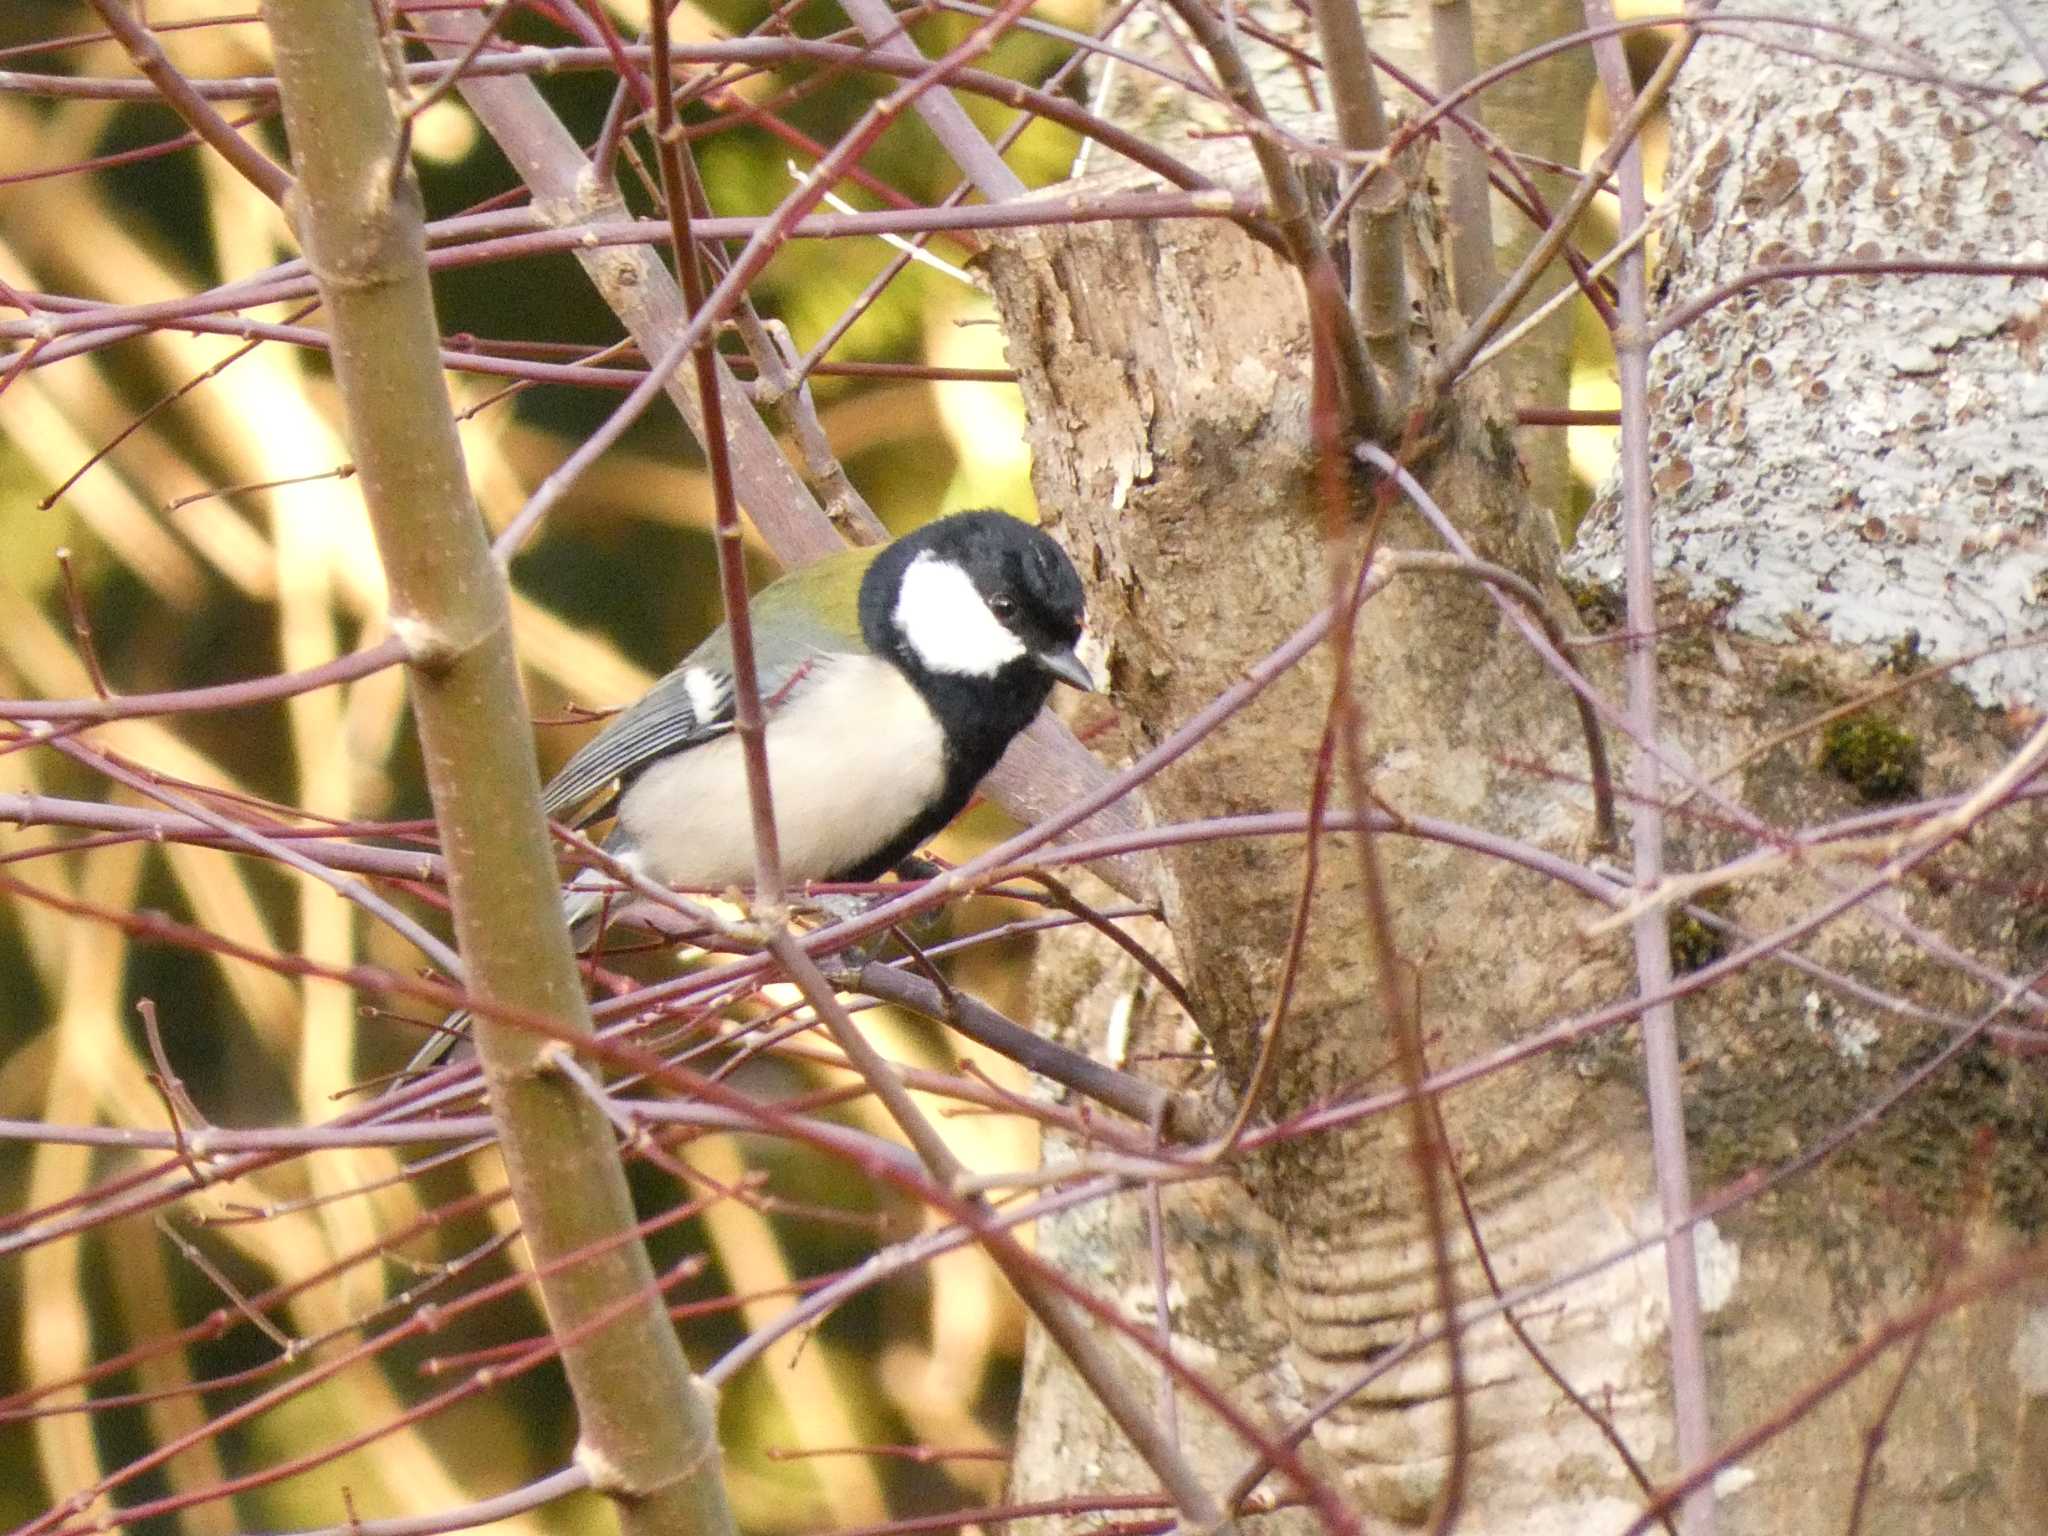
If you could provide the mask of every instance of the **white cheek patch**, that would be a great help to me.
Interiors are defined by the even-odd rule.
[[[927,552],[917,556],[904,571],[892,622],[918,661],[931,672],[987,677],[1026,654],[1026,646],[996,618],[966,572],[958,565]]]

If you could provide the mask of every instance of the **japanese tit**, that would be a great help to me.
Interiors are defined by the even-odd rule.
[[[791,882],[873,879],[897,865],[955,818],[1014,738],[1037,716],[1056,680],[1089,691],[1093,680],[1074,649],[1083,625],[1083,591],[1071,560],[1043,531],[996,510],[947,515],[890,544],[847,550],[784,575],[756,595],[749,606],[774,815],[784,876]],[[750,806],[734,712],[731,640],[724,625],[574,754],[542,792],[546,814],[578,824],[614,815],[604,849],[635,873],[658,884],[715,889],[751,883],[755,866]],[[580,948],[602,915],[609,881],[584,877],[571,885],[564,904]],[[431,1066],[449,1052],[464,1016],[457,1015],[418,1054],[408,1072]]]

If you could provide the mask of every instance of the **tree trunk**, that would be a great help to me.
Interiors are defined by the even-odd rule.
[[[2003,283],[1970,278],[1938,300],[1954,323],[1899,368],[1781,363],[1778,337],[1808,329],[1826,350],[1838,300],[1924,283],[1816,282],[1714,312],[1771,326],[1770,356],[1703,323],[1661,348],[1659,517],[1683,570],[1702,519],[1743,515],[1744,553],[1660,604],[1667,754],[1711,777],[1734,804],[1672,813],[1668,867],[1700,870],[1896,796],[1967,794],[2003,764],[2021,735],[1951,679],[1923,680],[1844,732],[1813,717],[1888,682],[1885,642],[1927,619],[1778,609],[1762,631],[1742,624],[1788,565],[1902,601],[1893,529],[1934,544],[1948,510],[1928,492],[1992,466],[1974,498],[2039,520],[2040,482],[2021,465],[2026,389],[1997,375],[2030,341]],[[1981,1036],[1833,1158],[1698,1227],[1717,1440],[1788,1422],[1722,1471],[1722,1530],[1766,1533],[1843,1527],[1873,1428],[1884,1429],[1862,1529],[1921,1533],[2038,1529],[2048,1474],[2048,1314],[2010,1284],[1933,1322],[1893,1410],[1899,1355],[1810,1407],[1797,1397],[1878,1328],[2038,1231],[2048,1210],[2048,1098],[2038,1069]],[[1330,591],[1310,432],[1307,324],[1294,272],[1228,224],[1047,226],[1003,237],[989,267],[1029,407],[1041,508],[1083,568],[1132,752],[1174,730],[1319,608]],[[1314,1428],[1311,1463],[1372,1520],[1422,1524],[1451,1484],[1444,1348],[1388,1353],[1442,1320],[1405,1118],[1397,1112],[1295,1136],[1163,1201],[1174,1351],[1234,1401],[1280,1428],[1334,1387],[1356,1389]],[[1694,1179],[1707,1192],[1812,1150],[1926,1062],[2048,956],[2048,928],[2024,904],[2048,843],[2037,811],[1992,814],[1919,876],[1879,890],[1791,945],[1808,969],[1764,956],[1680,1004]],[[1754,50],[1707,44],[1684,77],[1725,139],[1701,151],[1686,235],[1663,274],[1670,303],[1710,285],[1702,247],[1846,254],[1899,203],[1912,164],[1954,222],[2048,186],[2031,160],[1980,143],[2040,114],[1941,97],[1922,84],[1785,59],[1794,83],[1774,85]],[[1584,1401],[1575,1407],[1490,1309],[1469,1239],[1452,1243],[1470,1440],[1461,1531],[1620,1531],[1650,1504],[1606,1434],[1609,1427],[1655,1480],[1673,1477],[1665,1289],[1654,1245],[1520,1307],[1526,1335]],[[1398,816],[1441,818],[1592,863],[1584,748],[1568,694],[1477,582],[1400,576],[1362,609],[1352,665],[1376,796]],[[1634,1035],[1593,1029],[1438,1100],[1493,1269],[1507,1288],[1558,1278],[1659,1231]],[[1524,868],[1415,836],[1380,838],[1402,967],[1435,1072],[1474,1063],[1632,995],[1626,931],[1586,932],[1608,909]],[[1274,996],[1305,860],[1300,838],[1195,843],[1164,858],[1166,914],[1196,1009],[1195,1034],[1140,976],[1086,939],[1047,950],[1046,1019],[1100,1052],[1113,1016],[1127,1053],[1212,1052],[1219,1102],[1242,1093]],[[1325,837],[1302,970],[1261,1124],[1398,1088],[1393,1039],[1377,1005],[1353,837]],[[1147,789],[1159,823],[1306,806],[1336,672],[1326,645]],[[1480,554],[1546,586],[1556,577],[1547,515],[1527,497],[1498,403],[1483,384],[1459,387],[1423,478]],[[1040,1350],[1032,1356],[1014,1493],[1021,1498],[1147,1486],[1094,1408]],[[1872,881],[1869,849],[1854,858],[1810,857],[1729,885],[1675,928],[1682,965],[1715,957],[1714,918],[1767,935]],[[1159,1304],[1142,1196],[1041,1232],[1041,1248],[1148,1322]],[[1862,500],[1849,517],[1829,458],[1758,436],[1759,417],[1865,429],[1874,410],[1893,426],[1883,463],[1926,463],[1926,475],[1853,472]],[[1180,1431],[1225,1487],[1249,1455],[1183,1395]],[[1426,240],[1415,255],[1433,337],[1452,323]],[[1836,205],[1785,212],[1823,177],[1817,145],[1867,173],[1827,172]],[[1442,547],[1398,502],[1381,547]],[[1995,665],[2042,693],[2037,651]],[[1621,692],[1596,647],[1578,658],[1610,698]],[[1984,602],[1992,627],[2019,632],[2020,605]],[[1768,520],[1738,501],[1745,483],[1770,487]],[[1880,249],[1908,253],[1920,237],[1901,222]],[[1759,390],[1801,391],[1766,413]],[[1898,775],[1857,767],[1859,745]],[[1983,78],[1982,52],[1948,67]]]

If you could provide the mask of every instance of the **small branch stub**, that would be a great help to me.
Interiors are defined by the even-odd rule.
[[[431,677],[445,674],[466,654],[488,637],[489,629],[463,640],[442,625],[415,615],[394,611],[389,615],[392,634],[403,646],[407,666]]]

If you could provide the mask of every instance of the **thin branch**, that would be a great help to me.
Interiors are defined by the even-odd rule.
[[[408,163],[414,127],[420,115],[449,95],[493,38],[512,11],[510,0],[497,0],[485,8],[482,22],[464,51],[452,60],[445,76],[417,96],[407,99],[399,117],[400,139],[391,161],[394,176]],[[394,70],[394,87],[403,90],[404,78],[402,70]]]
[[[1308,828],[1296,898],[1271,1006],[1259,1032],[1255,1055],[1228,1128],[1203,1155],[1217,1163],[1233,1156],[1280,1067],[1280,1045],[1304,955],[1320,865],[1323,834],[1330,830],[1329,801],[1334,776],[1335,736],[1343,711],[1334,692],[1316,756],[1306,817]],[[1347,603],[1353,613],[1387,584],[1390,573],[1382,561],[1361,562],[1357,581],[1346,592],[1341,559],[1333,576],[1333,600]],[[1354,808],[1354,819],[1362,832],[1365,824],[1363,805]],[[1338,684],[1348,688],[1348,670],[1340,665]]]
[[[1209,10],[1206,0],[1167,0],[1208,54],[1230,102],[1251,126],[1250,143],[1265,182],[1281,247],[1302,276],[1308,302],[1309,318],[1319,344],[1330,348],[1345,411],[1357,430],[1373,439],[1398,429],[1396,414],[1384,397],[1356,322],[1343,300],[1342,285],[1310,205],[1304,182],[1293,160],[1271,134],[1257,130],[1271,125],[1253,78],[1228,31]]]
[[[292,188],[292,177],[236,131],[171,63],[149,28],[126,10],[120,0],[93,0],[93,7],[155,89],[155,98],[171,106],[202,140],[217,151],[241,175],[273,202],[283,206]]]
[[[1390,418],[1400,416],[1415,402],[1416,366],[1411,340],[1404,246],[1407,188],[1391,166],[1382,166],[1355,201],[1350,216],[1350,312],[1370,354],[1387,376],[1387,399],[1384,408]],[[1355,0],[1310,0],[1341,147],[1346,153],[1371,155],[1387,148],[1388,130],[1361,5]]]
[[[289,1337],[261,1311],[253,1307],[245,1295],[197,1245],[176,1230],[167,1217],[159,1215],[155,1222],[158,1231],[178,1249],[180,1253],[227,1297],[238,1312],[289,1357],[299,1353],[302,1343]]]
[[[1875,1417],[1863,1435],[1863,1445],[1849,1509],[1844,1526],[1844,1536],[1862,1536],[1864,1517],[1869,1496],[1878,1472],[1878,1460],[1905,1389],[1921,1360],[1931,1334],[1929,1330],[1913,1334],[1893,1381],[1887,1390]],[[1934,1272],[1947,1273],[1946,1266]]]
[[[1820,1404],[1840,1392],[1893,1348],[1923,1336],[1943,1317],[1989,1299],[2018,1295],[2048,1272],[2048,1245],[2036,1244],[1948,1284],[1906,1314],[1867,1330],[1862,1341],[1818,1380],[1788,1397],[1770,1417],[1713,1449],[1710,1456],[1689,1464],[1618,1536],[1640,1536],[1675,1508],[1681,1508],[1714,1483],[1722,1469],[1743,1463],[1795,1425],[1809,1423]]]
[[[83,662],[98,698],[103,702],[111,696],[94,640],[90,612],[77,582],[69,548],[60,548],[54,552],[60,570],[70,624]]]
[[[1637,740],[1654,742],[1659,734],[1656,592],[1652,538],[1647,260],[1640,247],[1626,257],[1617,275],[1621,324],[1615,338],[1622,399],[1621,490],[1624,511],[1627,623],[1631,637],[1625,656],[1629,718]],[[1663,1254],[1670,1307],[1670,1347],[1678,1462],[1688,1468],[1704,1464],[1713,1447],[1698,1261],[1690,1227],[1676,1232]],[[1693,1204],[1675,1009],[1665,1001],[1644,1008],[1641,1025],[1653,1164],[1660,1210],[1666,1226],[1678,1227],[1690,1217]],[[1637,128],[1672,80],[1698,34],[1688,30],[1640,97],[1635,99],[1623,47],[1617,38],[1594,45],[1596,65],[1617,130],[1621,234],[1625,239],[1646,221],[1647,203]],[[1630,830],[1637,887],[1650,891],[1662,883],[1665,857],[1661,767],[1656,755],[1638,753],[1631,782],[1637,801]],[[1673,976],[1669,929],[1663,912],[1644,912],[1631,927],[1639,993],[1654,995],[1669,989]],[[1688,1493],[1678,1521],[1684,1536],[1713,1536],[1718,1524],[1715,1489],[1706,1481]],[[1611,0],[1585,0],[1589,25],[1613,22]]]
[[[1659,313],[1649,332],[1652,347],[1714,308],[1750,288],[1777,281],[1836,276],[1909,277],[1923,275],[1949,275],[2027,279],[2048,277],[2048,261],[2006,262],[1918,257],[1903,254],[1893,257],[1795,261],[1753,267]]]
[[[406,660],[405,646],[393,636],[363,650],[299,672],[197,688],[92,699],[46,700],[0,698],[0,718],[21,721],[90,722],[191,713],[204,713],[268,703],[365,677]]]
[[[1625,156],[1632,151],[1645,124],[1658,109],[1701,34],[1698,28],[1687,24],[1626,112],[1618,115],[1613,135],[1606,149],[1576,187],[1546,229],[1482,313],[1444,354],[1431,373],[1433,389],[1448,389],[1464,372],[1556,257],[1579,220]]]
[[[543,1061],[547,1040],[492,1016],[506,1006],[587,1039],[590,1018],[565,925],[519,690],[506,590],[482,535],[438,363],[437,334],[417,189],[391,166],[401,136],[383,76],[375,15],[352,0],[267,0],[285,116],[299,176],[299,237],[333,323],[335,369],[368,510],[390,588],[393,630],[406,645],[422,754],[448,860],[455,928],[474,993],[487,1004],[474,1025],[514,1196],[578,1411],[578,1462],[612,1501],[627,1535],[685,1532],[716,1536],[735,1530],[721,1479],[714,1416],[681,1351],[638,1231],[618,1151],[601,1114]]]
[[[1006,204],[812,213],[780,229],[784,239],[856,239],[906,234],[971,233],[1048,224],[1121,220],[1218,217],[1256,226],[1262,201],[1256,194],[1198,185],[1178,192],[1138,191]],[[167,324],[184,330],[203,318],[234,314],[235,319],[210,328],[237,335],[275,336],[324,344],[318,332],[282,328],[263,332],[238,316],[245,309],[308,296],[315,288],[301,261],[288,261],[253,276],[179,298],[139,304],[104,303],[62,295],[36,294],[32,318],[0,320],[0,340],[21,340],[65,348],[35,361],[38,367],[79,354],[81,333],[121,331],[121,340]],[[667,221],[598,214],[586,221],[551,223],[533,209],[449,218],[429,227],[429,267],[438,270],[557,252],[668,242],[671,231]],[[701,242],[751,239],[770,221],[745,215],[695,219],[692,230]],[[2015,269],[1988,264],[1949,263],[1942,270],[1982,271],[1985,275],[2042,274],[2040,263]],[[444,366],[459,368],[475,359],[474,352],[452,345],[443,348]],[[560,373],[562,382],[602,381],[605,376]],[[574,355],[603,356],[585,347]],[[107,345],[106,338],[89,338],[94,346]],[[637,377],[621,371],[612,380]]]
[[[1377,834],[1365,813],[1376,803],[1364,749],[1366,711],[1352,680],[1357,615],[1364,599],[1363,578],[1373,565],[1381,521],[1392,495],[1375,497],[1375,513],[1359,538],[1349,528],[1349,459],[1335,419],[1333,381],[1317,380],[1310,423],[1317,450],[1317,482],[1331,582],[1330,601],[1336,615],[1330,646],[1334,672],[1328,730],[1354,815],[1361,819],[1356,841],[1362,912],[1378,1024],[1386,1031],[1404,1094],[1407,1150],[1428,1251],[1434,1299],[1441,1322],[1449,1428],[1444,1469],[1432,1512],[1431,1536],[1453,1531],[1466,1497],[1472,1436],[1456,1269],[1452,1259],[1444,1188],[1447,1157],[1427,1087],[1419,991],[1400,952]],[[1348,580],[1354,544],[1360,575],[1356,583]]]
[[[807,481],[832,523],[852,544],[879,543],[888,537],[885,526],[859,491],[836,454],[817,411],[808,378],[787,328],[780,320],[762,320],[750,296],[743,296],[732,319],[756,367],[757,382],[753,396],[778,419],[797,444]]]
[[[1476,316],[1492,301],[1500,282],[1495,257],[1491,191],[1487,157],[1480,143],[1466,131],[1449,135],[1443,143],[1447,169],[1446,203],[1456,300],[1466,317]],[[1430,34],[1439,96],[1451,97],[1467,85],[1478,73],[1471,0],[1435,0],[1430,12]],[[1480,126],[1480,102],[1475,99],[1463,107],[1463,117]]]
[[[76,740],[55,736],[50,743],[57,751],[141,795],[154,800],[319,882],[378,920],[419,949],[421,954],[457,979],[463,974],[461,960],[446,944],[424,928],[419,921],[361,882],[344,879],[330,868],[287,844],[235,821],[141,773],[134,772]]]
[[[1183,1521],[1203,1536],[1228,1536],[1236,1528],[1205,1484],[1137,1398],[1118,1363],[1089,1332],[1067,1298],[1054,1291],[1009,1234],[993,1228],[994,1210],[982,1196],[965,1197],[981,1245],[1135,1451],[1170,1494]],[[967,1174],[888,1064],[854,1024],[828,982],[785,929],[778,928],[768,936],[769,950],[801,992],[941,1188],[960,1189]]]
[[[253,337],[208,368],[187,379],[132,416],[68,475],[38,502],[38,510],[49,510],[95,465],[101,462],[121,444],[172,405],[256,350],[262,338]],[[307,304],[284,318],[286,326],[302,320],[316,308],[318,304]],[[174,503],[168,510],[177,509]]]
[[[765,736],[765,722],[750,619],[743,530],[734,488],[720,366],[711,327],[699,324],[692,355],[703,444],[713,490],[715,543],[722,603],[730,646],[734,734],[740,745],[751,821],[755,868],[754,899],[770,913],[770,922],[781,922],[785,896]],[[655,147],[666,209],[672,227],[672,251],[683,294],[685,320],[701,317],[706,301],[702,252],[690,234],[694,210],[669,82],[671,75],[668,0],[650,0],[649,33],[653,50]]]
[[[1208,181],[1168,152],[1092,114],[1072,100],[986,70],[963,68],[950,74],[949,85],[1070,128],[1180,187],[1209,186]],[[841,42],[778,35],[677,44],[673,52],[677,64],[777,67],[800,62],[914,78],[926,67],[915,58],[893,58]],[[475,86],[537,75],[616,70],[616,59],[603,47],[522,48],[507,54],[487,53],[473,62],[460,87],[468,96]],[[0,71],[0,94],[12,92],[61,98],[155,101],[158,95],[147,81],[96,79]],[[459,12],[442,16],[443,35],[426,40],[442,52],[443,60],[405,65],[401,78],[432,87],[448,74],[448,63],[469,37],[469,16]],[[274,77],[254,76],[199,82],[201,93],[209,99],[272,101],[278,91]],[[650,52],[643,44],[622,47],[623,58],[644,63]],[[543,148],[527,131],[513,135],[522,151]],[[571,145],[568,150],[580,168],[589,169],[589,157]],[[1012,24],[1032,28],[1027,18]]]
[[[822,362],[861,315],[910,263],[922,256],[927,240],[921,235],[904,244],[886,266],[827,329],[794,366],[800,381],[822,368]],[[1049,94],[1057,93],[1069,78],[1094,56],[1087,39],[1078,39],[1073,52],[1045,81],[1042,88]],[[997,154],[1006,152],[1038,118],[1027,110],[1021,112],[995,142]],[[1122,0],[1114,15],[1104,18],[1100,30],[1106,36],[1144,0]],[[965,179],[946,194],[940,206],[951,210],[964,202],[972,187]],[[1245,208],[1247,216],[1256,215],[1261,209],[1256,205]]]
[[[1375,559],[1396,573],[1454,575],[1481,581],[1513,595],[1529,618],[1540,626],[1552,647],[1561,655],[1569,649],[1569,639],[1534,585],[1516,573],[1489,562],[1469,559],[1451,552],[1401,550],[1384,552]],[[1586,744],[1589,780],[1595,801],[1595,838],[1600,847],[1612,846],[1618,837],[1611,767],[1604,734],[1596,711],[1587,697],[1573,690],[1573,698]]]
[[[928,91],[918,98],[915,109],[941,145],[984,198],[993,203],[1021,196],[1026,186],[1001,158],[1000,151],[990,145],[948,89]],[[885,0],[842,0],[842,6],[879,55],[924,63],[923,56]]]
[[[1172,1285],[1168,1261],[1163,1191],[1160,1182],[1152,1181],[1145,1186],[1147,1231],[1155,1314],[1155,1347],[1162,1364],[1158,1386],[1158,1414],[1169,1442],[1177,1448],[1181,1444],[1178,1408],[1172,1369],[1174,1362],[1173,1346]]]
[[[537,1510],[592,1487],[586,1468],[574,1464],[494,1497],[438,1511],[431,1516],[349,1520],[344,1524],[294,1530],[289,1536],[431,1536],[470,1531]]]
[[[1634,1482],[1646,1497],[1654,1497],[1655,1489],[1648,1473],[1620,1435],[1609,1416],[1597,1411],[1563,1374],[1528,1331],[1514,1306],[1509,1305],[1459,1166],[1439,1104],[1432,1103],[1440,1139],[1446,1150],[1446,1170],[1479,1266],[1502,1320],[1536,1366],[1610,1445]],[[1679,1536],[1675,1526],[1668,1518],[1662,1521],[1668,1536]]]
[[[1575,272],[1576,283],[1563,286],[1488,344],[1471,360],[1470,369],[1481,369],[1514,346],[1558,310],[1591,290],[1591,286],[1622,261],[1674,216],[1681,205],[1675,198],[1659,205],[1635,230],[1620,238],[1594,262],[1582,263],[1584,272]],[[1619,412],[1612,413],[1612,424],[1619,426]]]
[[[1179,978],[1149,949],[1086,903],[1067,884],[1040,870],[1032,875],[1032,880],[1047,892],[1050,904],[1079,918],[1135,960],[1164,990],[1191,1022],[1198,1018],[1194,1003]]]
[[[1185,1135],[1198,1119],[1198,1106],[1189,1098],[1103,1064],[1037,1034],[969,995],[957,993],[945,998],[934,984],[886,963],[871,960],[844,981],[848,987],[931,1018],[1045,1078],[1147,1126],[1158,1125],[1170,1135]]]
[[[32,794],[0,795],[0,821],[22,827],[45,825],[94,830],[107,835],[95,841],[138,840],[154,843],[176,842],[208,847],[243,847],[258,852],[234,831],[222,830],[196,818],[159,812],[139,807]],[[340,833],[326,826],[305,827],[278,823],[254,828],[269,838],[306,842],[310,857],[331,868],[410,882],[439,883],[444,876],[441,858],[430,852],[333,841]],[[0,857],[0,864],[9,863],[36,850],[22,850]],[[79,842],[63,845],[67,850],[77,850]]]

